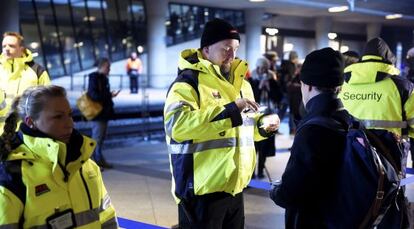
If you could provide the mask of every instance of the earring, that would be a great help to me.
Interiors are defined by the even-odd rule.
[[[34,128],[34,125],[32,125],[28,126],[32,129]]]

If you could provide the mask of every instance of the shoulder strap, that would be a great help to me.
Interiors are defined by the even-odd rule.
[[[39,79],[41,75],[42,75],[45,70],[45,68],[40,65],[36,63],[32,60],[33,61],[27,62],[27,65],[36,73],[38,80],[38,85],[39,83]]]
[[[199,72],[191,69],[183,69],[185,70],[180,70],[178,71],[178,75],[174,82],[171,85],[167,92],[167,96],[174,83],[179,82],[184,82],[188,84],[196,91],[198,98],[200,98],[200,94],[198,88],[198,83],[199,85],[198,78]]]

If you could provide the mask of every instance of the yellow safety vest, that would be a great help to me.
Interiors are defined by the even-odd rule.
[[[170,156],[171,170],[173,176],[172,191],[177,203],[183,198],[187,198],[192,195],[201,195],[216,192],[226,192],[233,195],[240,193],[248,184],[254,169],[256,161],[254,144],[254,140],[261,140],[267,137],[265,133],[261,132],[258,127],[262,115],[251,113],[243,113],[241,117],[237,107],[234,102],[237,98],[245,97],[254,100],[253,92],[250,85],[244,78],[248,68],[247,63],[239,59],[233,60],[229,81],[221,75],[219,67],[202,58],[201,51],[193,49],[182,51],[179,62],[179,75],[169,90],[164,109],[164,120],[166,135],[166,139]]]
[[[362,61],[349,66],[344,70],[345,82],[339,95],[346,109],[355,117],[363,122],[368,129],[385,129],[401,136],[403,128],[409,128],[409,136],[414,138],[414,104],[413,85],[408,81],[398,76],[400,71],[392,65],[381,61],[381,57],[368,55],[369,56],[363,56]],[[406,100],[403,105],[401,95],[406,93]],[[405,112],[406,120],[402,119]]]
[[[48,74],[42,67],[37,64],[33,62],[33,58],[32,53],[27,48],[24,57],[8,60],[2,55],[0,55],[0,94],[5,93],[6,97],[6,107],[0,110],[0,134],[3,133],[3,128],[5,119],[11,106],[13,99],[17,96],[22,94],[28,88],[33,86],[42,85],[49,85],[51,82]]]
[[[63,167],[59,162],[60,157],[66,158],[66,144],[46,137],[38,137],[22,134],[23,142],[9,154],[8,160],[0,165],[1,174],[0,191],[0,228],[47,228],[47,220],[66,212],[72,212],[76,228],[117,228],[115,212],[103,182],[99,167],[90,158],[96,143],[90,138],[82,136],[79,145],[80,157],[67,164],[64,173]],[[10,181],[6,174],[13,176]]]

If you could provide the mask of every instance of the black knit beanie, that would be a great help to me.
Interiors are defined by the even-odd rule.
[[[230,24],[224,20],[216,18],[205,24],[205,27],[201,37],[200,47],[202,48],[213,44],[220,41],[228,39],[236,39],[240,41],[240,37],[238,32],[236,28],[235,28]]]
[[[342,85],[344,81],[343,73],[344,65],[344,61],[341,53],[330,48],[325,48],[318,50],[314,51],[307,55],[303,64],[301,71],[300,78],[305,84],[319,87],[332,88]]]

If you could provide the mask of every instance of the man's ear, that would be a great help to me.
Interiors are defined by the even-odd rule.
[[[28,126],[33,129],[34,128],[35,128],[33,119],[29,116],[26,116],[24,119],[24,123]]]

